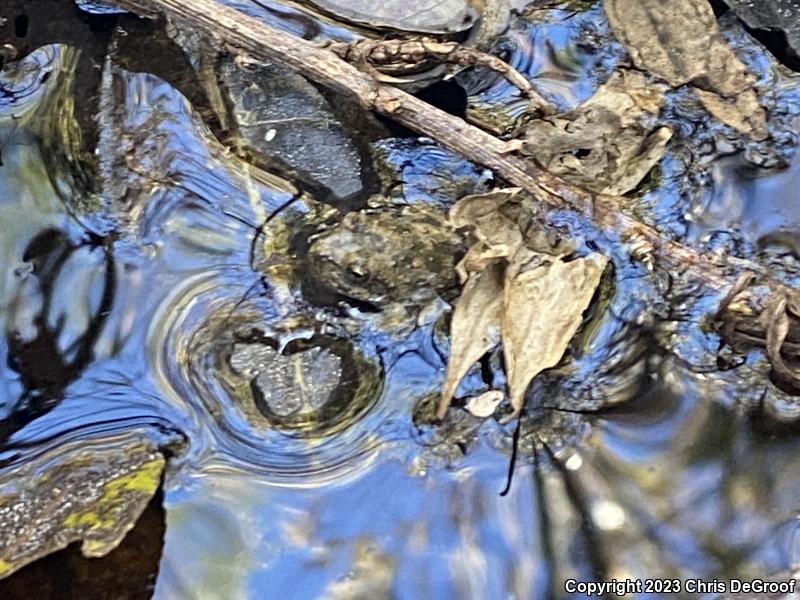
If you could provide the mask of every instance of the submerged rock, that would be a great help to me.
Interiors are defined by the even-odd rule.
[[[795,60],[800,61],[800,0],[761,0],[757,2],[750,0],[724,0],[742,21],[750,28],[781,32],[786,41],[785,53]]]
[[[294,340],[282,351],[276,350],[267,338],[234,344],[226,365],[222,365],[220,376],[226,383],[237,408],[254,428],[276,428],[309,434],[324,435],[350,423],[366,410],[377,394],[379,375],[377,365],[359,352],[350,342],[336,338],[315,337],[308,341]],[[249,395],[245,390],[249,384]]]
[[[389,0],[382,2],[373,2],[369,0],[306,0],[311,5],[321,12],[331,14],[338,19],[376,28],[385,28],[431,34],[442,33],[453,33],[469,29],[477,22],[479,14],[472,3],[465,0],[440,0],[433,2],[429,0]]]
[[[361,191],[361,161],[357,148],[335,116],[329,103],[316,88],[295,72],[276,65],[265,65],[242,67],[231,60],[222,64],[221,77],[229,92],[233,116],[240,133],[247,145],[270,158],[276,159],[329,189],[337,198],[345,198]]]
[[[155,444],[146,440],[139,430],[115,438],[82,439],[78,442],[54,447],[19,468],[8,470],[0,478],[0,578],[7,576],[29,563],[77,541],[82,541],[81,551],[86,558],[104,556],[118,545],[140,516],[159,486],[165,461]]]
[[[250,381],[256,405],[264,414],[271,414],[282,419],[292,416],[317,411],[330,401],[342,377],[342,362],[341,358],[318,347],[285,357],[269,346],[260,344],[236,344],[231,360],[231,367],[242,374],[255,377]]]

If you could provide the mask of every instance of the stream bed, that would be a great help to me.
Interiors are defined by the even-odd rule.
[[[457,240],[437,239],[430,222],[460,198],[498,185],[491,172],[278,68],[215,58],[215,76],[204,80],[203,44],[182,28],[146,32],[186,57],[148,70],[128,47],[139,22],[131,16],[115,25],[104,54],[51,42],[5,64],[0,78],[0,495],[13,495],[25,469],[71,468],[81,447],[105,457],[136,440],[167,456],[158,493],[120,546],[102,558],[84,559],[75,545],[32,563],[0,582],[2,598],[49,597],[120,598],[512,598],[585,597],[564,592],[565,580],[767,578],[800,565],[800,400],[772,382],[763,352],[735,355],[706,324],[724,293],[633,261],[614,239],[579,215],[555,210],[552,222],[590,238],[615,262],[597,300],[605,309],[587,318],[565,361],[536,379],[528,391],[510,483],[515,424],[474,416],[456,401],[441,424],[433,418],[449,350],[446,322],[458,290],[451,267],[464,250]],[[771,137],[755,142],[706,117],[682,88],[668,92],[661,118],[674,131],[659,165],[627,198],[627,211],[675,240],[760,261],[789,284],[800,284],[797,191],[800,186],[800,76],[784,67],[729,14],[720,18],[724,35],[758,79]],[[596,3],[570,3],[523,12],[495,46],[559,110],[569,110],[589,98],[625,58]],[[440,85],[430,101],[463,94],[461,110],[511,120],[520,116],[518,89],[474,68]],[[504,383],[500,355],[493,353],[467,373],[456,397],[474,396]],[[447,260],[431,274],[407,267],[409,251]],[[96,99],[95,132],[82,129],[79,114],[90,95]],[[86,93],[83,62],[92,55],[96,93]],[[13,512],[5,506],[0,539],[8,544]],[[351,34],[322,21],[320,32],[345,39]],[[429,228],[412,247],[417,223]],[[99,24],[114,17],[95,10]]]

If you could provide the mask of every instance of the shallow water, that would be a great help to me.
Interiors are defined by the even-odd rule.
[[[154,591],[156,598],[562,597],[564,579],[756,577],[791,569],[800,561],[797,519],[800,484],[800,439],[795,434],[800,402],[769,384],[765,358],[754,351],[736,369],[719,370],[719,339],[702,328],[721,293],[634,263],[612,238],[571,214],[551,216],[584,242],[588,236],[616,261],[603,313],[584,328],[570,361],[537,379],[530,391],[520,439],[520,456],[508,496],[504,495],[514,427],[476,419],[456,407],[442,426],[429,425],[430,402],[441,386],[447,343],[442,331],[444,300],[423,313],[412,331],[386,331],[377,310],[322,293],[304,265],[308,235],[339,216],[286,178],[262,171],[228,152],[174,86],[151,74],[129,72],[109,60],[103,68],[98,185],[84,187],[63,141],[53,140],[53,124],[64,126],[62,100],[75,58],[64,46],[48,46],[4,70],[0,103],[0,265],[0,417],[0,482],[36,455],[57,458],[66,441],[104,438],[133,429],[174,448],[163,483],[166,529]],[[670,235],[714,248],[722,236],[741,255],[779,262],[787,281],[799,276],[786,254],[796,253],[798,215],[791,198],[800,176],[795,156],[800,98],[796,81],[762,55],[759,75],[772,86],[774,145],[744,142],[722,126],[702,122],[681,91],[670,97],[667,115],[678,131],[656,176],[644,184],[635,213]],[[608,32],[596,7],[581,15],[558,11],[513,25],[514,62],[564,108],[585,99],[620,57],[616,46],[591,59],[574,42],[578,31]],[[296,420],[279,421],[254,399],[253,383],[232,360],[237,344],[261,344],[293,362],[322,340],[359,373],[349,395],[335,397],[325,420],[307,406]],[[460,196],[487,187],[490,175],[424,139],[386,137],[371,144],[373,177],[365,179],[365,194],[380,191],[400,202],[448,206]],[[479,366],[462,383],[462,394],[487,389]],[[498,92],[499,82],[480,91],[513,108],[515,99]],[[498,356],[487,367],[501,383]]]

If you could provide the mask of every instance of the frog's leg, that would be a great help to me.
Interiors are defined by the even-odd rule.
[[[431,59],[461,66],[473,66],[480,65],[502,74],[509,82],[520,90],[535,106],[536,110],[545,115],[555,113],[553,106],[537,93],[525,77],[505,61],[496,56],[463,46],[456,42],[441,42],[425,37],[415,40],[370,40],[362,39],[351,43],[329,42],[324,45],[342,59],[354,64],[380,81],[391,83],[407,83],[411,80],[386,75],[385,70],[410,70]]]

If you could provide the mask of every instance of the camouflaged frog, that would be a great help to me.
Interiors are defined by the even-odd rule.
[[[385,314],[404,314],[409,317],[417,314],[422,306],[437,298],[440,292],[457,284],[455,266],[463,250],[462,243],[441,211],[425,205],[400,206],[390,205],[349,213],[334,227],[313,237],[309,252],[311,273],[317,282],[347,298],[372,305]]]

